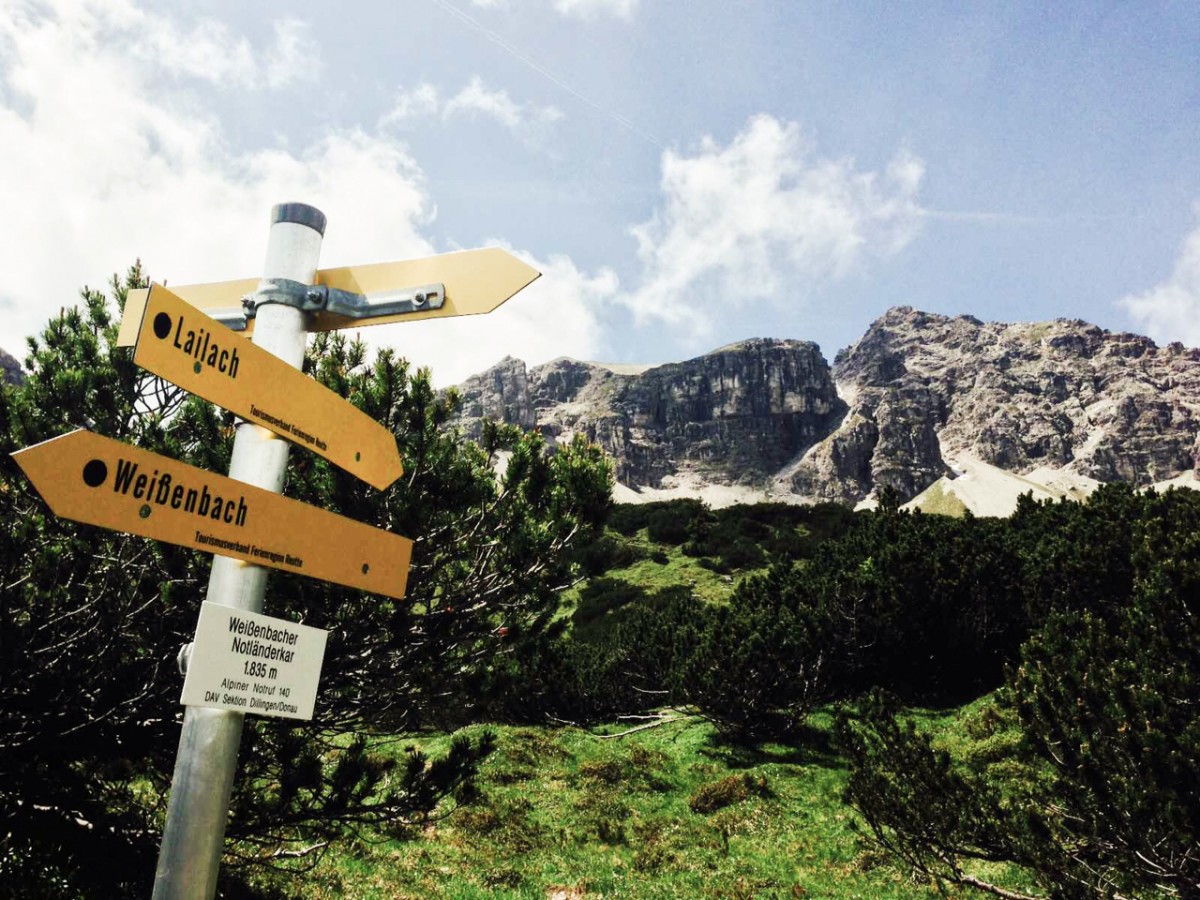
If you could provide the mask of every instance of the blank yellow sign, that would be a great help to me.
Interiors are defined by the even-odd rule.
[[[268,352],[243,339],[163,287],[152,285],[137,338],[134,360],[141,367],[240,416],[314,452],[381,490],[401,476],[403,469],[394,435],[351,403]]]
[[[318,270],[316,284],[362,294],[404,289],[434,283],[443,283],[446,300],[441,308],[362,319],[315,313],[308,326],[310,331],[324,331],[433,318],[480,314],[492,311],[539,277],[540,273],[501,248],[484,248],[403,261]],[[240,307],[242,298],[257,290],[258,279],[243,279],[209,284],[172,286],[171,290],[184,301],[201,310]],[[132,346],[136,341],[147,297],[147,291],[129,291],[118,338],[118,346]],[[254,327],[251,319],[247,330],[238,334],[249,337]]]
[[[409,539],[220,475],[209,472],[81,429],[18,451],[12,455],[54,513],[70,520],[147,537],[396,598],[404,596],[412,546]]]

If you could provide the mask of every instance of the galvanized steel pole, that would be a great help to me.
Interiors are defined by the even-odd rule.
[[[244,713],[190,706],[186,708],[153,892],[153,900],[210,899],[215,893]],[[318,209],[302,204],[280,204],[274,208],[262,282],[281,278],[310,284],[314,283],[326,218]],[[289,448],[288,442],[252,422],[238,423],[229,471],[231,477],[277,493],[282,491]],[[219,555],[214,557],[206,599],[223,605],[261,613],[268,569]],[[299,369],[302,365],[306,339],[305,313],[292,306],[268,302],[258,307],[253,342]]]

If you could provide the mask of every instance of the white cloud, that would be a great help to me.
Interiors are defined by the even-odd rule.
[[[274,23],[275,39],[267,54],[264,70],[267,85],[272,88],[278,88],[294,82],[315,81],[320,74],[322,69],[319,45],[311,36],[308,24],[291,18]]]
[[[753,300],[795,305],[820,283],[845,277],[872,259],[895,253],[913,239],[922,215],[916,198],[924,170],[919,159],[901,151],[883,173],[858,171],[852,160],[819,159],[801,137],[799,126],[764,115],[752,119],[727,147],[707,137],[694,157],[667,151],[662,158],[662,204],[651,220],[632,228],[644,270],[638,289],[623,298],[640,322],[658,318],[703,336],[721,310],[735,309]]]
[[[436,116],[441,105],[437,88],[427,82],[423,82],[415,88],[405,91],[399,91],[391,109],[381,120],[381,125],[386,125],[405,122],[412,119]]]
[[[314,81],[320,72],[320,52],[305,23],[290,18],[273,23],[274,39],[268,47],[254,48],[244,36],[235,35],[223,22],[205,18],[186,26],[166,17],[142,11],[126,1],[96,6],[99,19],[116,32],[108,39],[131,40],[130,51],[147,63],[170,73],[209,82],[222,87],[240,89],[280,88],[292,83]],[[86,1],[75,9],[87,6]]]
[[[1170,278],[1145,293],[1125,297],[1119,302],[1149,335],[1162,342],[1180,341],[1191,347],[1200,346],[1200,224],[1187,236]]]
[[[201,21],[185,32],[173,21],[126,8],[133,14],[119,31],[127,35],[137,35],[138,39],[132,46],[132,52],[145,61],[173,74],[187,76],[220,85],[248,87],[260,81],[260,72],[253,48],[245,37],[235,37],[226,26],[213,20]]]
[[[476,75],[463,89],[446,103],[443,109],[443,117],[449,119],[459,115],[481,114],[492,118],[509,128],[514,130],[530,124],[554,122],[562,118],[561,112],[554,107],[536,107],[531,104],[519,105],[510,98],[506,91],[488,89]]]
[[[563,15],[574,15],[588,20],[598,15],[608,14],[627,19],[631,18],[639,3],[639,0],[554,0],[554,8]]]
[[[330,223],[321,262],[328,266],[434,253],[422,231],[433,214],[420,169],[400,143],[356,130],[333,131],[297,153],[276,149],[233,152],[214,113],[181,84],[169,84],[157,55],[134,53],[130,48],[183,32],[116,1],[100,3],[18,3],[0,21],[0,145],[6,149],[0,171],[0,196],[5,197],[6,237],[0,245],[0,264],[6,276],[0,287],[0,346],[21,357],[24,336],[37,333],[51,314],[75,301],[81,284],[99,287],[108,274],[142,257],[154,277],[181,284],[255,275],[261,268],[272,204],[293,199],[312,203],[328,214]],[[275,45],[285,57],[297,28],[282,22]],[[268,67],[254,77],[269,83]],[[239,62],[224,71],[242,72]]]
[[[320,262],[324,267],[431,255],[438,251],[423,234],[435,213],[419,166],[400,142],[358,129],[336,130],[300,150],[265,148],[241,153],[230,150],[217,114],[179,84],[165,85],[157,54],[131,54],[130,47],[145,40],[164,42],[186,32],[118,3],[61,7],[27,3],[0,23],[0,144],[7,149],[0,170],[0,196],[6,197],[6,238],[0,245],[0,346],[21,358],[24,336],[35,334],[58,309],[76,301],[81,284],[100,287],[109,274],[142,257],[154,278],[180,284],[253,276],[261,270],[272,204],[295,200],[317,205],[329,219]],[[523,255],[544,277],[496,312],[487,316],[363,329],[361,335],[375,346],[390,344],[432,369],[437,384],[454,384],[510,353],[535,364],[562,355],[593,356],[601,343],[595,308],[617,292],[613,272],[583,273],[565,256],[539,260]],[[434,105],[438,115],[526,116],[530,113],[475,82],[442,104],[432,88],[419,87],[407,101],[414,111]],[[235,51],[220,77],[229,83],[251,77]],[[204,39],[240,45],[240,37],[216,30]],[[284,22],[276,35],[303,32]],[[252,77],[265,86],[270,66]],[[277,46],[300,46],[283,39]]]
[[[522,137],[531,140],[541,135],[545,128],[562,118],[562,113],[553,106],[539,107],[531,103],[519,104],[512,99],[505,90],[488,88],[479,76],[474,76],[459,92],[443,101],[437,88],[425,82],[410,90],[399,92],[392,108],[381,120],[382,125],[402,124],[410,120],[429,117],[440,117],[444,123],[460,117],[471,118],[482,116],[493,120]]]

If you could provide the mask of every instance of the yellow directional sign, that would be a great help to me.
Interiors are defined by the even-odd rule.
[[[215,474],[81,429],[18,451],[12,455],[55,514],[68,519],[230,557],[396,598],[404,596],[412,546],[411,540],[221,475]]]
[[[540,273],[501,248],[485,248],[444,254],[413,260],[318,270],[316,284],[361,294],[368,294],[438,283],[444,285],[445,303],[439,308],[359,319],[319,312],[313,314],[309,331],[320,331],[490,312],[538,278]],[[172,286],[171,290],[187,303],[202,310],[238,308],[242,298],[257,290],[258,278],[194,285]],[[129,291],[117,343],[121,346],[132,346],[136,341],[147,297],[146,291]],[[243,334],[248,337],[254,328],[252,318]]]
[[[393,433],[347,401],[268,352],[240,338],[157,283],[151,287],[137,339],[134,360],[140,367],[309,449],[381,490],[402,475],[402,463]]]

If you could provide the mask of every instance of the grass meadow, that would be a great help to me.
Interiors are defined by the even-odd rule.
[[[769,744],[752,750],[721,744],[709,723],[682,714],[673,720],[629,734],[627,724],[589,731],[575,728],[495,727],[498,749],[484,764],[477,797],[434,822],[401,830],[397,835],[350,837],[328,851],[311,871],[280,883],[295,897],[377,900],[400,898],[707,898],[933,898],[949,896],[894,865],[858,833],[854,812],[841,801],[847,770],[828,745],[829,715],[816,715],[805,748]],[[945,734],[951,750],[962,751],[969,742],[962,733],[963,714],[924,715],[926,726]],[[448,738],[429,738],[419,745],[436,752]]]

